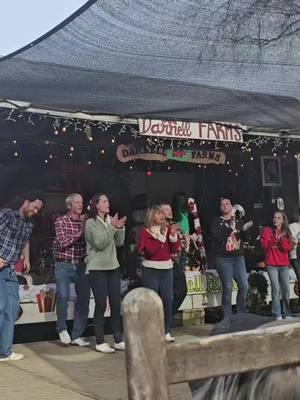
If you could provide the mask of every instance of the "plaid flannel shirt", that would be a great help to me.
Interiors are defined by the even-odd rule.
[[[2,209],[0,212],[0,258],[4,260],[9,264],[13,264],[17,262],[21,257],[22,253],[27,241],[28,241],[33,229],[33,223],[29,220],[24,219],[20,214],[19,211],[8,209]]]
[[[86,255],[86,245],[84,237],[83,230],[85,220],[85,216],[81,215],[77,220],[71,218],[70,214],[66,214],[62,216],[57,218],[55,222],[55,233],[56,235],[54,243],[54,255],[55,261],[60,261],[74,263],[82,262]]]

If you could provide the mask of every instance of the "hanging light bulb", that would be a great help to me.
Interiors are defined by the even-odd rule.
[[[18,157],[18,152],[15,152],[14,155],[16,157]]]
[[[71,153],[72,152],[74,151],[74,147],[72,145],[70,148]]]
[[[133,166],[131,164],[130,166],[130,170],[133,170]]]
[[[104,154],[105,152],[105,150],[103,149],[101,149],[101,154]]]
[[[49,158],[52,159],[53,157],[52,153],[51,155],[50,153]]]
[[[86,136],[89,141],[93,141],[92,133],[92,129],[90,125],[88,124],[86,124],[84,130],[84,132]]]
[[[58,135],[59,133],[57,129],[55,129],[54,132],[55,135]]]
[[[13,144],[16,144],[18,142],[15,140],[13,140]]]
[[[48,160],[46,158],[44,162],[45,162],[46,165],[48,162]]]
[[[63,131],[65,133],[67,130],[66,126],[65,128],[64,126],[62,129],[62,133]]]
[[[90,161],[88,161],[88,165],[91,165],[93,163]]]
[[[113,143],[115,143],[115,139],[113,137],[111,141]]]

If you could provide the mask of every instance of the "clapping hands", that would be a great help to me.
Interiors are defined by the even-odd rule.
[[[172,237],[176,236],[177,232],[178,232],[179,228],[177,224],[172,224],[170,227],[170,234]]]
[[[118,229],[120,229],[124,227],[127,219],[127,217],[125,216],[119,219],[118,213],[117,213],[112,217],[111,218],[111,225]]]

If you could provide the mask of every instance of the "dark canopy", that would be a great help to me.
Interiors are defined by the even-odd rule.
[[[271,11],[261,16],[262,21],[258,27],[259,10],[254,10],[250,19],[248,10],[255,0],[177,0],[105,0],[97,1],[93,0],[48,34],[18,52],[3,58],[0,64],[0,99],[26,101],[34,107],[132,117],[231,122],[277,130],[283,129],[300,130],[300,40],[296,33],[281,36],[276,32],[281,16]],[[265,30],[261,33],[262,22]],[[261,37],[268,39],[262,43]]]

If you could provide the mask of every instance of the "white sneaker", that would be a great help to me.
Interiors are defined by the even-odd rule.
[[[60,341],[64,344],[69,344],[71,343],[71,339],[68,332],[66,331],[68,330],[64,330],[60,332],[59,331],[59,335]]]
[[[20,353],[17,353],[13,352],[7,357],[0,358],[0,362],[5,361],[15,361],[22,360],[24,357],[24,355]]]
[[[72,340],[71,344],[76,345],[80,347],[86,347],[91,345],[92,344],[84,339],[84,338],[79,337],[77,338],[73,340]]]
[[[98,351],[106,354],[110,354],[115,352],[116,350],[113,348],[107,343],[104,343],[96,345],[96,351]]]
[[[175,338],[171,336],[172,335],[168,332],[165,336],[165,338],[166,342],[171,343],[169,342],[174,342],[175,340]]]
[[[123,340],[122,342],[116,343],[114,345],[114,349],[121,351],[125,351],[125,343]]]
[[[275,318],[277,319],[275,320],[279,321],[283,320],[282,316],[279,316]]]

